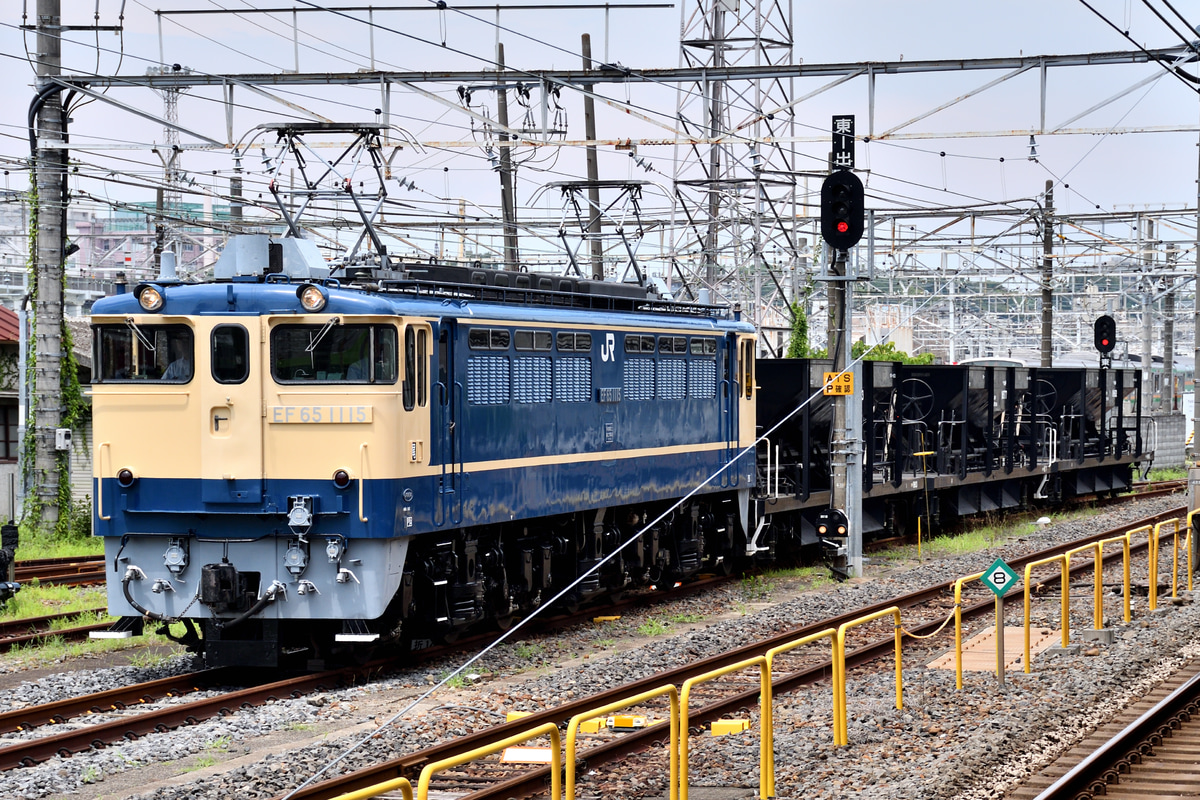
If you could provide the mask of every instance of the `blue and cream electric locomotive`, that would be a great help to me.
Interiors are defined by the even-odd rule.
[[[94,303],[94,531],[105,539],[110,612],[123,618],[112,635],[138,631],[144,619],[186,622],[185,641],[213,664],[274,665],[287,653],[320,660],[358,643],[407,638],[411,648],[488,621],[502,626],[552,597],[712,475],[718,476],[572,591],[571,604],[628,587],[678,580],[702,570],[724,570],[746,547],[747,506],[755,478],[754,452],[737,457],[754,439],[754,329],[723,308],[664,302],[646,288],[544,275],[430,265],[356,271],[337,281],[308,240],[235,237],[206,284],[150,283]]]

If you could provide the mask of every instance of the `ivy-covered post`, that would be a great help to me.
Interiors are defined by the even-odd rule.
[[[34,351],[30,369],[32,406],[27,421],[25,455],[32,439],[33,464],[24,466],[31,480],[24,510],[25,519],[39,526],[51,526],[58,522],[61,479],[68,453],[55,450],[55,430],[62,426],[62,399],[60,376],[67,362],[62,334],[67,192],[67,149],[58,146],[66,140],[66,118],[61,95],[53,81],[61,72],[61,17],[59,0],[38,0],[37,49],[38,53],[36,111],[36,139],[33,147],[36,219],[31,236],[36,237],[36,248],[31,248],[30,286],[35,318],[30,344]]]

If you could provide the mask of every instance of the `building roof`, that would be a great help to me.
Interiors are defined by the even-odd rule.
[[[0,342],[13,343],[18,343],[20,338],[19,331],[19,324],[17,314],[6,307],[0,306]]]

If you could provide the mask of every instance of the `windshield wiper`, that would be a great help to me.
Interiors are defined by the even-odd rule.
[[[126,318],[125,323],[133,332],[144,347],[151,352],[155,352],[156,348],[152,341],[142,332],[132,318]]]
[[[306,348],[305,352],[311,354],[321,341],[334,326],[342,325],[340,317],[333,317],[316,333]]]

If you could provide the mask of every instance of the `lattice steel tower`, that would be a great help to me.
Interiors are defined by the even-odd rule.
[[[720,69],[729,66],[764,66],[793,63],[793,15],[790,2],[773,0],[689,0],[681,5],[681,66],[710,68],[716,76],[679,87],[677,110],[681,136],[675,158],[675,237],[671,253],[674,266],[692,285],[710,289],[713,302],[741,302],[756,325],[787,324],[785,288],[802,263],[803,243],[797,235],[800,221],[795,144],[786,140],[796,135],[791,79],[720,80]],[[755,143],[762,138],[785,139],[781,142]]]

